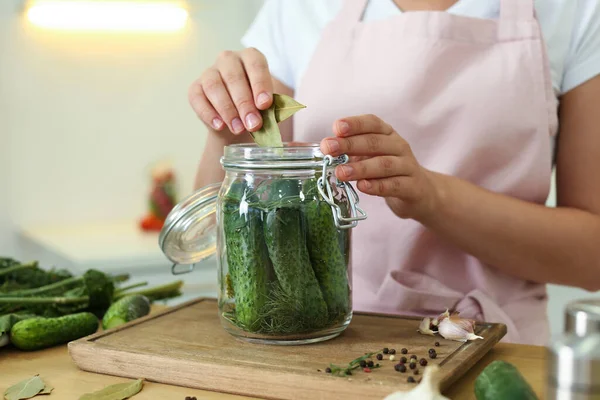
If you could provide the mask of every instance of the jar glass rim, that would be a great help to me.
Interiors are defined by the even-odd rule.
[[[321,152],[319,143],[313,143],[285,142],[282,147],[261,147],[254,143],[247,143],[225,146],[221,164],[226,169],[234,169],[238,168],[251,169],[270,169],[287,168],[291,169],[302,168],[316,168],[321,166],[325,155]]]

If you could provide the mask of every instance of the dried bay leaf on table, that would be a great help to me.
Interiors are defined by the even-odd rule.
[[[116,384],[108,386],[98,391],[82,395],[78,400],[123,400],[131,397],[140,392],[143,386],[143,380],[140,379],[130,382]]]
[[[28,399],[33,397],[39,394],[46,386],[45,382],[38,375],[32,377],[24,380],[8,388],[4,393],[4,400],[17,400]]]
[[[41,395],[47,395],[51,394],[51,393],[54,389],[54,387],[49,384],[46,382],[45,381],[45,386],[43,390],[38,394]]]

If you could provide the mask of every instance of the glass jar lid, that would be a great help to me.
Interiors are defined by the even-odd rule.
[[[173,268],[174,273],[177,264],[192,265],[209,257],[215,253],[216,247],[216,201],[222,184],[219,182],[205,187],[186,197],[173,208],[167,217],[159,236],[159,246],[168,259],[174,263]]]

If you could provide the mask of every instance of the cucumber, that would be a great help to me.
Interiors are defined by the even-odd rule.
[[[480,374],[476,379],[475,384],[475,395],[477,400],[539,400],[531,387],[523,377],[515,366],[504,361],[497,360],[490,363]]]
[[[65,343],[87,336],[96,332],[98,328],[98,320],[96,316],[88,311],[55,318],[35,318],[23,320],[16,323],[12,328],[10,334],[10,339],[12,344],[19,349],[24,350],[37,350]]]
[[[234,183],[225,197],[222,204],[222,213],[228,269],[235,300],[235,319],[246,331],[257,332],[262,325],[265,305],[268,294],[268,283],[272,269],[263,234],[262,211],[249,206],[245,211],[241,210],[240,204],[247,201],[245,197],[247,191],[244,183]]]
[[[103,329],[110,329],[126,323],[149,314],[150,310],[150,302],[147,297],[139,294],[126,296],[113,303],[104,315],[102,321]]]
[[[10,331],[13,325],[22,320],[36,318],[37,316],[33,314],[19,313],[12,313],[0,316],[0,347],[7,346],[10,342]]]
[[[307,226],[307,237],[310,260],[328,308],[329,317],[332,321],[344,316],[349,312],[350,306],[349,295],[350,291],[346,258],[341,249],[340,233],[335,225],[331,206],[324,201],[314,200],[306,204],[305,211]]]
[[[296,310],[299,318],[311,321],[312,328],[318,328],[323,326],[327,319],[327,306],[311,264],[307,246],[302,214],[301,209],[289,206],[272,210],[267,213],[264,225],[265,238],[270,258],[280,286],[290,302],[297,305]]]

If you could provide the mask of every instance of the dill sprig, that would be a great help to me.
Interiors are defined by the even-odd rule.
[[[331,374],[337,376],[344,377],[350,375],[352,375],[351,371],[360,368],[360,362],[366,360],[370,358],[374,355],[383,351],[383,349],[377,351],[366,354],[351,361],[347,365],[339,366],[341,365],[330,364],[329,367],[331,370]],[[378,364],[369,368],[373,369],[374,368],[378,368],[381,366]]]

